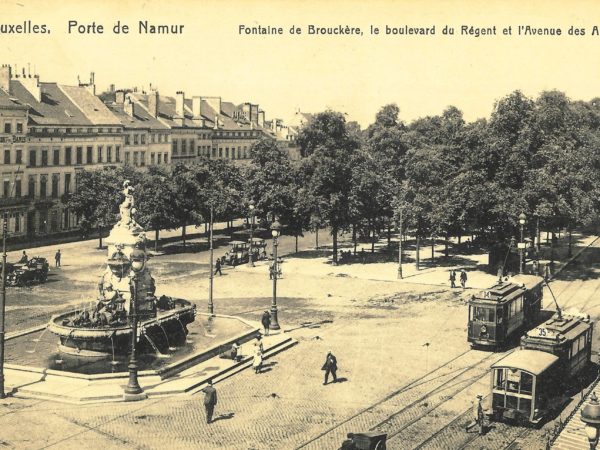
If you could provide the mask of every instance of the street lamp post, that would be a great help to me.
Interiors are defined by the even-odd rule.
[[[519,269],[519,273],[522,274],[523,272],[524,249],[524,226],[526,222],[526,216],[523,212],[519,216],[520,231],[521,233],[519,249],[519,256],[520,260]]]
[[[6,263],[7,257],[6,248],[7,226],[7,214],[5,211],[3,219],[2,240],[2,282],[0,296],[1,305],[0,306],[0,398],[5,398],[4,367],[4,355],[5,333],[5,316],[6,294]]]
[[[255,208],[254,204],[251,200],[249,205],[250,217],[250,231],[251,233],[249,251],[249,260],[248,265],[254,267],[253,248],[253,237],[254,215],[254,208]]]
[[[131,254],[131,267],[133,274],[131,288],[131,299],[130,304],[132,332],[130,360],[128,368],[129,370],[129,378],[128,383],[125,389],[125,400],[132,401],[145,399],[147,396],[139,385],[138,378],[138,369],[136,357],[137,328],[138,326],[137,302],[138,288],[138,276],[143,271],[145,264],[145,253],[139,249],[134,249]]]
[[[277,289],[278,267],[278,257],[277,252],[278,242],[278,238],[280,234],[281,226],[279,222],[276,219],[271,226],[271,228],[273,239],[273,264],[272,268],[273,290],[272,302],[270,314],[271,314],[270,330],[279,330],[280,326],[278,322],[277,297]]]
[[[208,309],[210,316],[214,315],[213,292],[213,283],[214,277],[213,260],[214,256],[213,243],[213,206],[211,203],[210,208],[210,213],[209,236],[210,260],[209,292],[209,296]]]
[[[595,450],[599,440],[600,432],[600,404],[596,396],[595,392],[593,392],[588,403],[581,409],[581,419],[585,424],[585,432],[589,442],[590,450]]]

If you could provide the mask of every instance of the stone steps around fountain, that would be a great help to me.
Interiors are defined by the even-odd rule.
[[[56,371],[39,369],[17,370],[7,369],[7,386],[15,397],[31,398],[75,404],[124,401],[123,391],[128,379],[122,375],[111,374],[93,379],[83,376],[68,376]],[[217,355],[183,371],[172,377],[164,379],[157,375],[144,375],[139,377],[140,384],[149,397],[180,395],[193,395],[202,389],[210,378],[216,382],[226,379],[251,366],[252,356],[246,356],[239,362],[221,358]],[[265,350],[263,358],[267,359],[297,344],[296,340],[284,334],[263,337]]]

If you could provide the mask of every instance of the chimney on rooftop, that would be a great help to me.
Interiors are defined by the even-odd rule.
[[[176,95],[175,114],[174,119],[178,124],[179,126],[183,126],[185,118],[184,110],[185,100],[185,96],[183,91],[177,91]]]
[[[192,112],[193,116],[192,119],[195,124],[202,127],[204,126],[204,119],[202,116],[201,112],[202,97],[196,96],[195,95],[192,99]]]
[[[152,90],[148,96],[148,108],[149,112],[152,117],[156,118],[158,117],[159,95],[158,91],[156,90]]]
[[[0,68],[0,89],[3,89],[6,93],[10,94],[10,81],[12,77],[12,73],[10,65],[6,64],[3,64]]]
[[[125,97],[125,92],[122,90],[118,90],[115,94],[115,103],[121,105],[125,104],[124,103]]]
[[[265,112],[264,110],[260,110],[258,113],[258,124],[260,127],[264,127],[265,117]]]
[[[128,116],[133,117],[134,117],[135,111],[135,107],[134,103],[130,97],[131,96],[127,96],[124,101],[124,111]]]

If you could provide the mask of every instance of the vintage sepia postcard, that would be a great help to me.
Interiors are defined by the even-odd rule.
[[[0,217],[2,228],[0,291],[0,447],[14,449],[228,449],[233,450],[596,449],[600,435],[600,336],[596,324],[600,314],[600,3],[592,1],[360,0],[87,0],[2,0],[0,10]]]

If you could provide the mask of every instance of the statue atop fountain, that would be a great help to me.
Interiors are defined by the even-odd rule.
[[[164,295],[159,298],[155,296],[156,286],[147,263],[146,238],[144,230],[135,220],[136,213],[133,187],[127,179],[123,184],[124,199],[119,208],[120,220],[115,224],[106,240],[108,245],[107,266],[101,275],[98,284],[98,295],[94,307],[89,310],[71,312],[54,317],[47,328],[61,338],[61,351],[88,356],[103,355],[114,351],[126,352],[131,338],[131,316],[134,310],[140,321],[140,331],[155,345],[151,336],[154,328],[159,329],[157,340],[167,335],[168,328],[180,334],[185,325],[195,320],[195,306],[186,300],[170,298]],[[142,262],[142,269],[134,273],[132,263],[136,257],[138,263]]]

